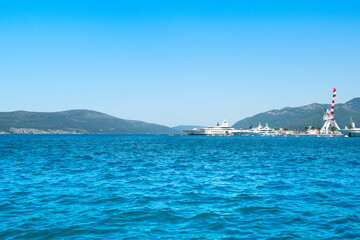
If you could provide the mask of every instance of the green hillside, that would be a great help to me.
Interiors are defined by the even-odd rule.
[[[258,114],[251,117],[246,118],[237,122],[232,126],[235,128],[247,128],[251,125],[256,127],[260,121],[263,125],[267,122],[271,128],[285,128],[292,129],[297,128],[301,130],[306,126],[323,126],[323,115],[326,109],[330,108],[330,104],[319,104],[315,103],[309,105],[298,107],[292,108],[288,107],[278,110],[273,110]],[[350,116],[354,121],[360,125],[360,98],[355,98],[343,104],[335,104],[335,118],[340,128],[344,128],[344,126],[350,124]]]
[[[138,121],[121,119],[99,112],[87,110],[70,110],[68,111],[44,113],[46,112],[29,112],[25,111],[5,112],[0,113],[0,131],[7,131],[11,128],[32,128],[41,130],[56,129],[67,131],[75,131],[78,133],[97,133],[120,134],[168,134],[179,133],[175,130],[165,126]]]

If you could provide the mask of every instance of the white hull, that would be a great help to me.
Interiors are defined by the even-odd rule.
[[[343,129],[345,130],[341,130],[339,131],[345,135],[345,136],[352,137],[360,137],[360,129]]]
[[[206,134],[204,129],[200,129],[198,130],[183,130],[186,134],[191,135],[208,135]]]
[[[216,126],[212,126],[205,128],[197,128],[190,130],[182,130],[189,135],[208,135],[215,136],[232,135],[232,134],[235,129],[234,128],[230,128],[228,123],[227,123],[225,119],[221,126],[219,124]]]
[[[236,130],[232,133],[236,135],[251,136],[275,136],[279,135],[279,133],[273,129],[268,126],[268,123],[264,128],[259,122],[259,126],[256,128],[244,130]]]
[[[344,127],[346,128],[339,131],[345,135],[345,136],[350,137],[360,137],[360,128],[358,128],[356,127],[354,122],[352,122],[351,127],[352,128]]]

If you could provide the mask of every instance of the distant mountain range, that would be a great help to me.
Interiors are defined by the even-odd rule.
[[[84,133],[91,133],[98,134],[102,133],[111,134],[176,134],[180,132],[176,130],[165,126],[139,121],[121,119],[103,113],[87,110],[68,110],[70,111],[54,112],[29,112],[25,111],[5,112],[0,113],[0,131],[5,132],[13,132],[9,129],[19,128],[27,128],[47,131],[48,130],[59,130],[67,132]]]
[[[182,125],[171,128],[166,126],[139,121],[121,119],[99,112],[88,110],[71,110],[59,112],[29,112],[25,111],[5,112],[0,112],[0,133],[69,133],[108,134],[176,134],[183,133],[182,130],[197,128],[201,128],[204,126],[188,125]],[[278,110],[273,110],[257,114],[251,117],[246,118],[235,123],[232,127],[245,129],[251,126],[256,127],[261,122],[264,126],[267,122],[271,128],[284,128],[293,129],[297,128],[301,130],[306,126],[313,126],[317,127],[323,125],[322,117],[326,109],[330,108],[330,104],[320,104],[314,103],[299,107],[288,107]],[[360,98],[355,98],[343,104],[335,104],[335,119],[341,128],[350,124],[350,117],[360,126]]]
[[[237,128],[247,128],[250,126],[256,127],[261,122],[264,126],[267,122],[271,128],[284,128],[293,129],[297,128],[301,131],[306,126],[323,126],[323,116],[325,111],[332,106],[328,104],[322,104],[314,103],[299,107],[288,107],[278,110],[273,110],[257,114],[251,117],[246,118],[235,123],[232,127]],[[340,128],[344,128],[344,126],[350,124],[350,117],[352,117],[353,121],[360,126],[360,98],[355,98],[343,104],[335,104],[335,108],[334,112],[335,118]]]

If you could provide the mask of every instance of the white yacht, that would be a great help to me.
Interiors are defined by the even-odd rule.
[[[267,122],[265,127],[263,127],[260,122],[257,128],[254,128],[250,127],[249,129],[243,130],[237,130],[233,133],[240,135],[261,136],[274,136],[279,135],[279,132],[274,129],[269,127]]]
[[[225,119],[221,125],[218,122],[217,126],[211,126],[204,128],[195,128],[191,130],[182,130],[189,135],[232,135],[232,134],[235,129],[230,127],[226,120]]]
[[[360,128],[356,128],[355,124],[356,123],[352,122],[351,127],[350,129],[348,126],[345,126],[345,129],[341,129],[340,132],[346,136],[349,137],[360,137]]]

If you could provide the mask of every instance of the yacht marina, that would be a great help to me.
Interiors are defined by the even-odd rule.
[[[219,123],[215,126],[211,126],[204,128],[195,128],[191,130],[185,130],[183,131],[189,135],[207,135],[214,136],[233,135],[254,136],[274,136],[281,135],[281,130],[276,130],[272,128],[269,127],[267,123],[266,123],[265,127],[263,127],[260,122],[258,126],[259,127],[254,128],[250,127],[249,128],[244,130],[240,129],[231,128],[226,120],[225,119],[221,125]]]
[[[292,135],[299,136],[306,136],[329,137],[339,136],[352,137],[360,137],[360,128],[356,128],[355,124],[351,119],[351,125],[347,126],[343,129],[340,129],[334,117],[334,110],[336,95],[336,89],[334,88],[333,92],[333,96],[331,108],[326,110],[323,117],[324,124],[321,128],[309,127],[305,127],[305,132],[301,132],[297,129],[291,130],[284,128],[270,128],[267,122],[264,128],[260,122],[256,128],[252,128],[251,124],[248,129],[236,129],[229,126],[228,122],[225,119],[221,125],[219,123],[215,126],[211,126],[204,128],[195,128],[191,130],[183,130],[186,134],[191,135],[200,135],[221,136],[225,135],[229,136],[231,135],[252,136],[277,136],[281,135],[286,136]]]

